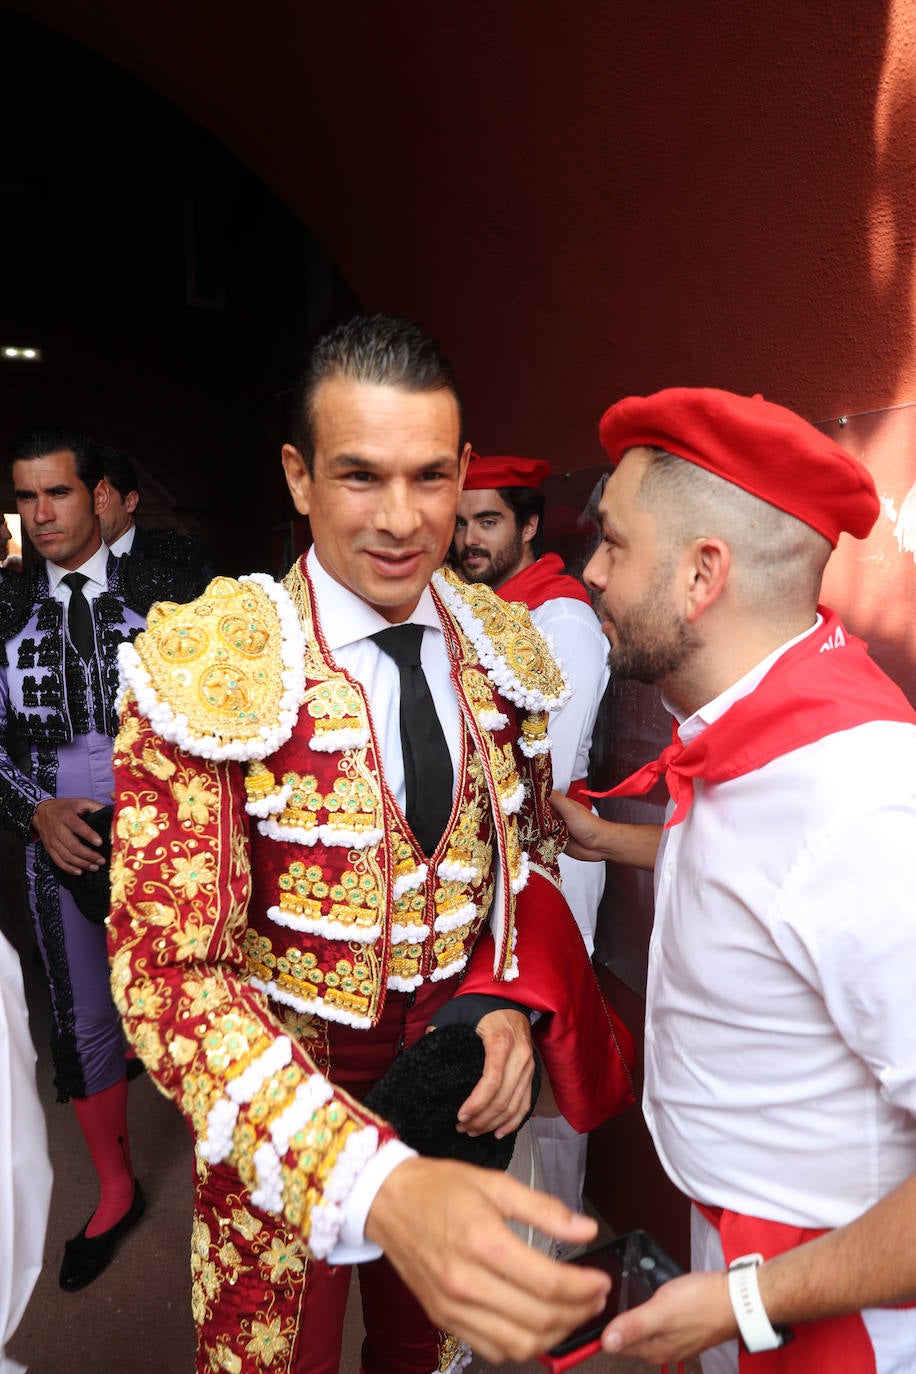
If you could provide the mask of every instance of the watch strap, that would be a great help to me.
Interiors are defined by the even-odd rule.
[[[779,1348],[787,1341],[787,1333],[785,1329],[774,1328],[768,1317],[760,1295],[757,1276],[757,1268],[763,1261],[762,1253],[754,1253],[738,1257],[728,1266],[728,1284],[730,1300],[744,1346],[751,1354]]]

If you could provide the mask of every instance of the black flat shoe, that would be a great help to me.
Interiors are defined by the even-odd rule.
[[[137,1057],[125,1058],[125,1072],[128,1083],[134,1081],[146,1072],[146,1067],[144,1062]]]
[[[61,1288],[69,1292],[76,1292],[89,1285],[111,1262],[119,1239],[129,1231],[142,1216],[145,1210],[145,1197],[139,1181],[135,1180],[133,1200],[128,1211],[114,1226],[94,1237],[87,1238],[85,1234],[86,1227],[74,1238],[67,1241],[59,1278]]]

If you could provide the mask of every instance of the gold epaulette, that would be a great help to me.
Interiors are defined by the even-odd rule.
[[[264,758],[289,737],[304,695],[303,643],[297,616],[285,590],[271,579],[258,574],[238,580],[222,576],[212,580],[203,595],[188,604],[157,603],[150,612],[147,630],[122,652],[120,662],[123,684],[135,692],[139,708],[163,737],[204,758]]]
[[[517,704],[529,710],[555,710],[567,700],[570,689],[549,642],[533,622],[524,602],[505,602],[489,586],[477,583],[467,584],[444,566],[433,577],[434,586],[475,650],[498,689]]]

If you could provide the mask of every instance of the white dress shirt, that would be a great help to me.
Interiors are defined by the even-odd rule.
[[[364,686],[380,752],[385,779],[403,810],[407,798],[400,733],[400,675],[396,663],[368,637],[391,626],[381,615],[323,569],[312,546],[307,556],[307,568],[312,582],[315,606],[325,641],[334,661]],[[386,1143],[362,1170],[342,1207],[343,1222],[338,1243],[327,1260],[334,1265],[364,1262],[380,1256],[381,1249],[364,1238],[365,1219],[379,1189],[394,1167],[416,1153],[398,1140]],[[451,679],[443,630],[428,586],[408,622],[425,626],[421,649],[421,661],[452,759],[454,789],[459,774],[462,736],[457,698]]]
[[[553,781],[559,791],[566,792],[573,780],[587,777],[593,730],[598,710],[609,680],[607,657],[608,646],[595,613],[583,601],[558,596],[531,610],[532,621],[549,638],[572,689],[571,697],[549,719]],[[581,932],[589,954],[593,954],[598,910],[605,883],[605,864],[579,860],[563,854],[559,860],[563,892]]]
[[[62,580],[72,571],[76,571],[88,578],[82,589],[86,602],[91,602],[108,589],[107,568],[109,549],[103,542],[97,551],[77,569],[66,569],[46,559],[46,570],[48,578],[50,595],[62,603],[66,609],[69,604],[71,589]]]
[[[916,727],[875,721],[821,739],[724,784],[698,783],[687,820],[665,832],[656,867],[656,916],[650,944],[645,1041],[645,1115],[660,1157],[672,1179],[691,1198],[744,1213],[808,1227],[837,1227],[855,1218],[916,1169],[916,1016],[913,1012],[916,930],[912,851],[916,837]],[[691,739],[755,686],[787,645],[679,727],[682,740]]]
[[[130,553],[133,545],[136,532],[136,526],[132,523],[124,533],[111,543],[110,550],[116,557],[120,557]]]

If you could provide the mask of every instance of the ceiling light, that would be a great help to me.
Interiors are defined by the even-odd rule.
[[[33,347],[8,346],[0,347],[0,353],[4,359],[38,362],[41,361],[41,350]]]

